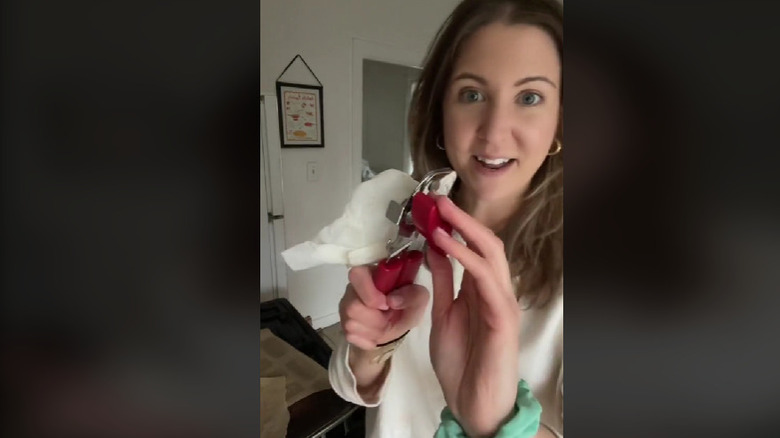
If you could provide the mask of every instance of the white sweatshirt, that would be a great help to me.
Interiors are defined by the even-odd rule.
[[[345,400],[368,408],[366,414],[366,438],[411,438],[432,437],[439,425],[441,412],[445,405],[443,394],[431,364],[429,352],[429,339],[431,327],[432,296],[428,303],[428,308],[420,324],[409,332],[390,360],[390,371],[380,392],[379,403],[367,404],[357,392],[355,378],[348,364],[349,344],[342,339],[331,357],[329,365],[329,376],[332,387]],[[523,311],[521,318],[521,336],[518,380],[523,378],[529,385],[533,394],[543,408],[541,423],[561,438],[563,433],[563,298],[560,290],[547,305],[540,309],[534,308]],[[430,271],[423,264],[415,281],[432,292],[432,280]],[[459,289],[464,268],[452,257],[455,289]]]

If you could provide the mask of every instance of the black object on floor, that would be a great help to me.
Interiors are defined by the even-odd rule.
[[[309,438],[319,436],[325,431],[324,438],[363,438],[365,434],[364,420],[365,416],[365,408],[347,402],[339,397],[331,388],[313,394],[289,407],[290,421],[288,425],[287,438]],[[292,305],[288,300],[281,298],[261,303],[261,329],[269,329],[272,333],[327,369],[332,350],[314,329]]]
[[[282,298],[261,303],[261,329],[270,329],[275,335],[318,363],[326,369],[332,351],[330,347],[314,329],[292,305],[289,301]]]

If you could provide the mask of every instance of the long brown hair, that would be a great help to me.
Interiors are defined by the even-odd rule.
[[[430,170],[451,166],[444,151],[437,148],[436,143],[443,133],[443,115],[442,103],[454,66],[464,42],[480,28],[496,22],[534,25],[546,31],[554,39],[561,60],[563,40],[563,6],[556,0],[464,0],[454,10],[439,30],[428,51],[418,86],[415,91],[409,116],[414,172],[413,176],[418,180]],[[561,286],[563,266],[563,159],[560,153],[547,157],[532,179],[528,191],[524,194],[520,209],[516,212],[499,236],[503,240],[512,275],[517,281],[517,296],[528,300],[529,305],[544,305]],[[555,141],[562,145],[563,115],[563,94],[561,85],[561,107]],[[455,183],[454,191],[458,191],[459,183]]]

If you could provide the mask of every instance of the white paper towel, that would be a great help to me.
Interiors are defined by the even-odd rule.
[[[342,216],[319,232],[315,238],[292,247],[282,252],[282,256],[290,268],[295,271],[307,269],[325,264],[342,264],[348,267],[374,263],[388,256],[386,243],[395,236],[397,227],[386,216],[387,207],[391,201],[401,202],[411,195],[418,183],[406,173],[393,169],[389,169],[362,183],[356,188]],[[447,193],[455,181],[456,176],[454,171],[441,180],[437,193]]]

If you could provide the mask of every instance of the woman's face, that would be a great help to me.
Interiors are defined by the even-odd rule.
[[[558,121],[560,100],[561,64],[554,40],[542,29],[529,25],[510,25],[495,23],[481,29],[465,42],[455,63],[443,104],[444,144],[449,161],[461,179],[467,195],[481,200],[492,201],[505,199],[514,202],[527,188],[532,177],[544,161],[553,143]]]

